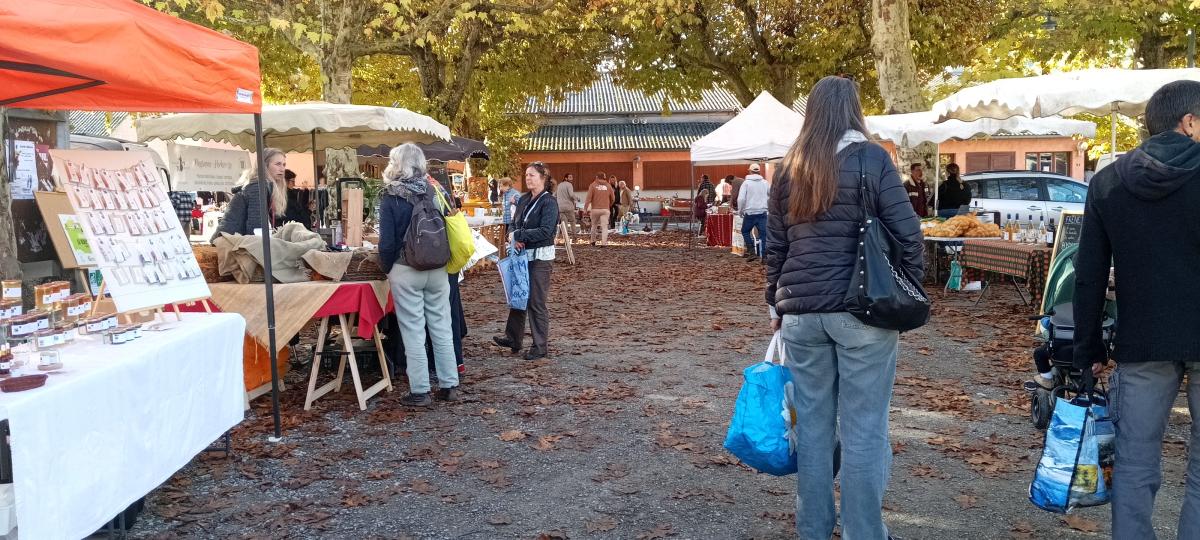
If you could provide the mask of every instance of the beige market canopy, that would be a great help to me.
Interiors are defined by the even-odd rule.
[[[984,118],[1003,119],[1018,115],[1035,118],[1059,115],[1068,116],[1085,113],[1099,115],[1109,114],[1112,127],[1111,152],[1114,157],[1117,150],[1116,131],[1117,113],[1134,118],[1144,113],[1146,105],[1153,93],[1166,84],[1178,80],[1200,81],[1200,68],[1181,69],[1128,70],[1124,69],[1094,69],[1074,71],[1031,77],[1003,79],[964,89],[934,104],[932,109],[942,121],[954,119],[968,121]]]
[[[408,142],[423,143],[451,140],[449,128],[429,117],[401,108],[312,102],[292,105],[267,105],[262,108],[263,135],[268,145],[289,152],[307,152],[328,149],[355,148],[363,145],[376,146],[383,145],[394,146]],[[137,126],[139,140],[188,138],[225,142],[247,149],[255,148],[254,127],[249,116],[233,114],[175,114],[160,117],[140,119]]]
[[[932,110],[943,120],[955,119],[968,121],[984,118],[1002,119],[1014,116],[1035,118],[1059,115],[1068,116],[1084,113],[1103,115],[1114,112],[1133,117],[1144,113],[1146,103],[1157,89],[1170,82],[1186,79],[1200,81],[1200,69],[1153,69],[1149,70],[1093,69],[1064,72],[1032,77],[1002,79],[966,88],[934,104]]]
[[[1096,126],[1093,122],[1060,118],[1031,118],[1016,116],[1001,120],[989,118],[983,118],[972,121],[950,120],[938,123],[938,113],[928,111],[914,113],[870,116],[866,117],[867,127],[872,137],[879,140],[889,140],[901,147],[913,147],[925,143],[939,144],[954,139],[968,139],[978,136],[991,136],[1004,133],[1038,136],[1053,135],[1095,137]]]

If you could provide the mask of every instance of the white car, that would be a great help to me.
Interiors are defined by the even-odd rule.
[[[970,187],[973,198],[971,207],[979,207],[987,211],[999,211],[1001,222],[1013,219],[1040,221],[1061,223],[1061,212],[1067,210],[1083,212],[1088,190],[1087,184],[1069,177],[1058,174],[1034,171],[993,171],[967,174],[963,176],[964,182]]]

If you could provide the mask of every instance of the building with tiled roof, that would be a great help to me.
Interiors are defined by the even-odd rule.
[[[620,86],[610,73],[599,73],[595,82],[581,91],[569,93],[560,100],[530,99],[522,112],[535,115],[539,121],[539,128],[526,137],[522,162],[539,160],[549,164],[553,175],[558,179],[569,173],[576,175],[575,188],[584,190],[598,171],[613,174],[644,190],[665,191],[686,195],[690,189],[692,172],[689,154],[690,144],[713,131],[738,114],[743,107],[729,90],[718,88],[704,89],[696,100],[678,100],[669,98],[663,93],[649,94]],[[708,174],[714,177],[729,174],[745,175],[745,166],[727,167],[697,167],[695,175]],[[806,104],[802,98],[793,105],[801,111]]]
[[[738,114],[743,109],[732,93],[720,87],[703,90],[695,100],[673,100],[661,93],[649,94],[620,86],[610,73],[599,73],[595,82],[580,91],[569,93],[560,100],[530,99],[522,112],[538,117],[539,127],[526,137],[521,162],[541,161],[548,164],[555,179],[573,173],[577,190],[585,190],[597,172],[613,174],[642,190],[670,196],[687,196],[693,184],[705,173],[715,180],[730,174],[742,176],[747,172],[744,165],[700,167],[691,167],[689,147],[692,143],[710,133]],[[959,163],[964,172],[988,169],[1030,167],[1062,173],[1081,178],[1085,161],[1078,142],[1067,136],[1036,136],[1026,133],[1008,133],[962,141],[948,141],[940,147],[940,162]],[[951,83],[958,73],[948,72],[939,76],[938,84]],[[793,103],[793,110],[803,113],[807,104],[805,97]],[[884,146],[895,152],[889,142]]]

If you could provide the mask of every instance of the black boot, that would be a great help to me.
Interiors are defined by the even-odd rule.
[[[518,343],[516,343],[506,337],[502,336],[493,336],[493,342],[497,345],[501,347],[505,347],[510,349],[514,354],[519,353],[521,349],[521,345]]]

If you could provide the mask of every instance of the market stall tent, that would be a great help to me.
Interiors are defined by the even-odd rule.
[[[4,28],[4,39],[0,41],[0,106],[60,110],[101,110],[105,111],[226,113],[248,119],[256,136],[255,147],[261,154],[261,80],[257,48],[220,33],[171,16],[131,0],[40,0],[0,3],[0,28]],[[273,294],[271,281],[266,279],[265,292],[271,329],[269,346],[272,354],[272,405],[276,440],[281,436],[275,355]],[[264,266],[270,267],[269,235],[264,235]],[[263,206],[260,211],[268,213],[266,183],[261,181]],[[265,176],[262,163],[257,164],[259,179]]]
[[[402,108],[317,102],[286,105],[267,105],[262,107],[263,135],[269,145],[287,152],[308,152],[314,149],[336,149],[383,145],[394,146],[408,142],[425,143],[450,140],[450,128],[429,117]],[[144,142],[151,139],[172,140],[180,137],[211,141],[223,141],[252,151],[255,146],[253,123],[245,115],[229,114],[175,114],[140,120],[137,125],[138,139]]]
[[[1116,153],[1116,113],[1135,118],[1144,113],[1146,105],[1153,93],[1166,84],[1180,80],[1200,81],[1200,68],[1133,70],[1109,68],[1081,70],[1031,77],[1002,79],[966,88],[934,104],[932,111],[938,115],[940,121],[955,120],[971,121],[983,118],[1003,119],[1018,116],[1037,118],[1061,115],[1070,116],[1085,113],[1097,115],[1109,114],[1113,125],[1112,154]]]
[[[0,2],[0,27],[5,35],[0,44],[0,106],[61,110],[68,109],[113,111],[258,113],[261,105],[260,81],[257,48],[209,29],[160,13],[138,2],[126,0],[41,0]]]
[[[939,144],[954,139],[967,139],[979,136],[990,136],[1002,133],[1025,134],[1036,136],[1050,135],[1095,137],[1096,125],[1092,122],[1054,117],[1037,119],[1017,116],[1001,120],[988,118],[983,118],[971,121],[949,120],[938,123],[938,114],[929,111],[915,113],[867,116],[866,123],[872,139],[893,141],[897,146],[912,147],[925,143]]]
[[[427,160],[444,162],[455,161],[465,161],[469,159],[490,159],[490,153],[485,143],[481,141],[453,135],[451,142],[441,141],[418,145],[422,150]],[[360,146],[357,153],[361,157],[387,157],[392,147],[387,145],[378,146]]]
[[[691,161],[695,164],[709,165],[736,164],[752,161],[768,161],[782,158],[794,142],[804,121],[804,116],[776,100],[769,92],[762,92],[754,101],[735,117],[714,131],[692,143],[690,147]]]

